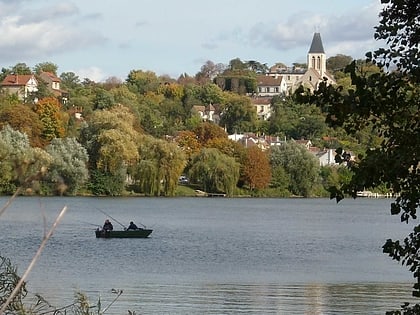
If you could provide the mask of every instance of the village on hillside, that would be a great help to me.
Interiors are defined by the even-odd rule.
[[[276,65],[270,67],[267,73],[257,75],[257,92],[249,95],[259,120],[268,120],[272,114],[271,105],[271,101],[274,96],[287,96],[302,85],[313,91],[317,89],[319,83],[326,80],[328,84],[336,84],[335,80],[332,74],[327,71],[326,63],[327,59],[320,33],[314,33],[307,56],[307,67],[288,67]],[[38,90],[39,82],[33,74],[27,74],[23,75],[15,74],[8,74],[1,83],[1,88],[11,94],[16,94],[20,100],[25,100],[32,93]],[[256,145],[261,149],[265,150],[272,146],[281,145],[287,139],[280,139],[278,137],[263,135],[259,135],[252,133],[246,133],[244,134],[235,134],[229,135],[229,139],[237,141],[248,147]],[[303,145],[318,158],[321,166],[336,164],[334,159],[335,153],[333,149],[319,148],[312,145],[311,139],[291,139],[294,141]],[[41,72],[39,77],[51,92],[64,104],[68,101],[68,91],[63,90],[60,86],[60,78],[50,72]],[[219,124],[220,118],[220,112],[217,104],[211,104],[204,105],[194,105],[193,110],[198,113],[203,121],[208,121]],[[82,110],[74,109],[74,114],[78,119],[82,119]]]

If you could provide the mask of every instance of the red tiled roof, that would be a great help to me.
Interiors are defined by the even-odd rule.
[[[23,86],[27,84],[28,82],[33,76],[32,74],[28,75],[20,75],[10,74],[6,76],[6,77],[2,82],[2,86]]]
[[[50,72],[43,72],[42,71],[41,76],[47,76],[51,81],[56,82],[61,82],[60,78],[57,77],[57,76]]]

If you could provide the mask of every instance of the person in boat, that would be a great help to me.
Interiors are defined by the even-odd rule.
[[[139,229],[136,224],[135,225],[133,221],[131,221],[127,229],[128,230],[137,230]]]
[[[103,230],[106,231],[111,231],[113,230],[113,226],[111,222],[110,223],[109,219],[106,219],[104,224],[103,226]]]

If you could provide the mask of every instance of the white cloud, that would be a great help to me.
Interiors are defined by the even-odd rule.
[[[103,81],[111,75],[106,74],[101,68],[93,66],[90,67],[84,68],[83,68],[76,70],[70,70],[70,72],[74,72],[83,82],[83,79],[87,78],[95,82],[99,82]]]
[[[106,40],[103,36],[88,29],[80,30],[77,26],[69,27],[65,20],[78,12],[77,8],[73,5],[59,4],[48,8],[44,8],[36,10],[24,10],[14,6],[15,12],[10,12],[0,11],[0,59],[4,61],[11,61],[28,59],[41,59],[57,53],[72,51],[106,42]],[[5,4],[0,2],[0,10]]]

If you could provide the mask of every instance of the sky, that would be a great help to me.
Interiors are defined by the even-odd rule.
[[[378,47],[379,43],[373,39],[374,27],[378,24],[381,7],[380,0],[287,0],[267,0],[263,1],[249,0],[157,0],[0,0],[0,67],[9,68],[22,62],[33,68],[37,63],[52,62],[58,66],[58,73],[73,72],[81,79],[88,78],[99,83],[110,77],[117,77],[125,80],[131,70],[153,71],[158,75],[168,75],[175,79],[185,73],[193,77],[206,62],[229,64],[230,60],[238,58],[243,61],[254,60],[272,67],[278,61],[290,66],[295,62],[306,63],[306,58],[314,32],[320,32],[327,58],[339,54],[348,55],[356,59],[364,57],[365,53]]]

